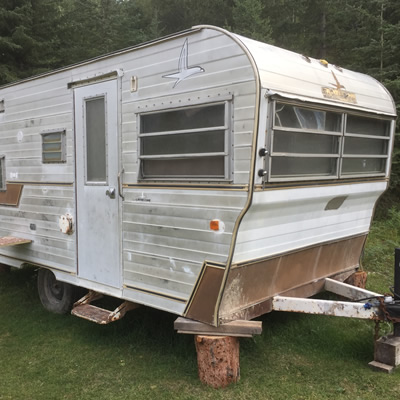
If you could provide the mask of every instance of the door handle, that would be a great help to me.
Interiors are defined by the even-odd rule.
[[[106,195],[110,197],[110,199],[115,199],[115,188],[111,187],[110,188],[106,190]]]
[[[125,199],[123,194],[122,191],[122,187],[121,176],[124,172],[124,168],[122,168],[120,172],[118,174],[118,189],[119,195],[123,201]]]

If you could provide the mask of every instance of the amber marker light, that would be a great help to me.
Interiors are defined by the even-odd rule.
[[[210,221],[210,229],[215,231],[219,231],[219,223],[220,221],[216,219]]]
[[[225,231],[225,224],[221,221],[217,219],[215,219],[210,221],[210,229],[216,232],[220,232],[221,233]]]

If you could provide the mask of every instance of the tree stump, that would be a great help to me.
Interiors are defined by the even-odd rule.
[[[214,388],[222,388],[238,381],[240,377],[239,354],[239,340],[237,337],[217,336],[211,336],[195,335],[195,341],[197,356],[199,377],[202,382]]]
[[[367,276],[367,272],[363,271],[356,271],[356,272],[349,276],[345,281],[345,283],[364,289],[366,288]]]

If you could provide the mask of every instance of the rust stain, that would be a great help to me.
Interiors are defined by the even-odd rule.
[[[8,183],[7,183],[5,191],[0,191],[0,205],[11,206],[16,207],[20,204],[19,203],[21,197],[23,186],[22,184]]]

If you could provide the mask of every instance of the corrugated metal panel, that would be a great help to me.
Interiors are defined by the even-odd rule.
[[[139,189],[126,189],[123,215],[124,285],[188,300],[204,260],[225,263],[228,256],[235,222],[247,198],[247,192],[201,190]],[[138,172],[137,114],[165,109],[203,104],[228,98],[232,99],[234,120],[233,124],[234,184],[248,184],[256,102],[254,72],[243,50],[227,36],[212,29],[189,36],[189,65],[199,65],[206,71],[182,82],[173,90],[174,81],[162,77],[177,70],[179,57],[185,38],[164,42],[162,46],[143,49],[141,57],[132,59],[124,69],[122,101],[123,118],[122,123],[122,157],[124,169],[124,181],[127,186],[137,182]],[[210,231],[209,222],[213,219],[219,219],[225,222],[225,233],[219,234]],[[138,78],[138,91],[133,93],[127,90],[131,74]],[[144,196],[148,201],[135,201]]]
[[[377,81],[370,76],[344,69],[339,69],[330,64],[326,67],[317,60],[310,58],[308,62],[299,54],[237,35],[235,35],[250,51],[258,67],[263,88],[289,96],[297,95],[312,101],[312,99],[339,106],[344,106],[348,108],[367,110],[377,113],[396,115],[395,105],[388,91]],[[339,83],[346,92],[355,94],[356,104],[324,97],[322,88],[336,89]]]
[[[18,260],[51,266],[64,271],[72,272],[76,271],[75,252],[75,235],[66,235],[60,232],[58,224],[59,216],[69,210],[73,211],[74,203],[74,192],[72,188],[43,186],[39,187],[25,186],[23,190],[23,194],[18,208],[10,207],[2,207],[1,214],[0,236],[6,236],[11,234],[33,240],[31,245],[14,248],[2,248],[2,254]]]
[[[333,186],[271,190],[255,193],[252,206],[244,218],[239,230],[234,258],[235,263],[274,255],[320,243],[368,232],[375,202],[386,188],[387,182],[372,182],[359,184]],[[337,197],[344,197],[344,203],[337,209],[326,209],[328,202]]]
[[[150,189],[136,190],[131,189],[125,193],[124,216],[123,228],[124,234],[124,283],[128,286],[138,286],[142,288],[156,290],[162,293],[178,296],[185,299],[189,297],[204,260],[209,260],[225,262],[230,248],[231,236],[236,219],[247,197],[246,192],[219,191]],[[209,224],[212,219],[221,219],[225,224],[226,229],[224,233],[216,233],[210,230]],[[144,195],[148,201],[134,201]]]
[[[58,227],[58,216],[67,212],[74,214],[74,189],[56,185],[64,183],[71,184],[74,179],[73,106],[73,91],[67,88],[68,83],[88,79],[120,69],[121,105],[121,164],[125,171],[123,175],[124,191],[122,235],[123,239],[124,297],[176,313],[183,312],[204,261],[225,262],[228,256],[235,222],[248,196],[243,185],[248,185],[256,104],[254,71],[242,49],[231,38],[215,30],[194,31],[189,36],[189,65],[200,65],[206,72],[183,81],[174,90],[174,81],[162,77],[176,71],[182,46],[186,38],[182,36],[150,46],[104,58],[4,88],[2,93],[6,99],[6,113],[0,116],[2,127],[0,142],[6,154],[8,180],[23,181],[25,185],[19,208],[2,210],[3,233],[23,234],[34,241],[30,247],[4,250],[7,256],[51,266],[69,272],[76,272],[75,234],[68,236],[61,233]],[[207,190],[137,189],[138,179],[137,114],[146,110],[202,104],[227,98],[231,101],[234,118],[232,141],[234,157],[232,165],[235,172],[234,184],[242,185],[242,191]],[[67,164],[42,164],[41,131],[53,128],[65,128],[67,133]],[[225,232],[220,234],[209,231],[209,221],[216,218],[225,222]],[[138,91],[130,92],[130,76],[138,77]],[[148,203],[135,200],[144,192],[152,200]],[[40,186],[50,182],[53,186]],[[37,230],[30,229],[32,223]],[[31,187],[28,182],[36,183]]]

